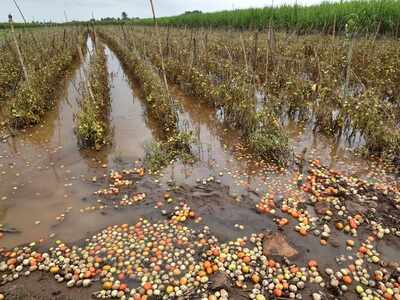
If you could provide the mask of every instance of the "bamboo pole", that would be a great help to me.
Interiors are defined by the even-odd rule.
[[[165,68],[163,54],[161,40],[160,33],[156,18],[155,11],[154,7],[153,0],[149,0],[151,5],[151,8],[153,16],[154,24],[156,31],[158,42],[159,49],[161,60],[161,64],[163,75],[164,82],[167,93],[169,96],[169,91]]]
[[[257,64],[258,48],[258,28],[256,32],[255,31],[254,42],[253,59],[253,69],[255,72],[257,68]]]
[[[170,26],[167,27],[167,31],[166,44],[167,56],[170,57]]]
[[[9,15],[9,20],[11,31],[12,37],[14,41],[16,47],[19,60],[23,70],[25,80],[29,83],[29,79],[27,69],[24,62],[20,48],[16,37],[15,34],[12,17],[12,15]]]
[[[248,71],[248,65],[246,51],[245,47],[244,40],[241,33],[240,34],[240,39],[243,53],[244,57],[245,65],[246,67],[246,71]]]
[[[332,35],[332,43],[335,39],[336,31],[336,15],[335,13],[334,20]]]
[[[94,102],[95,100],[95,98],[91,88],[90,80],[89,82],[88,77],[86,74],[86,69],[84,68],[82,68],[82,75],[84,83],[88,84],[87,85],[88,90],[91,97]],[[84,64],[84,58],[83,53],[81,48],[78,43],[77,47],[81,63]],[[94,53],[93,55],[95,55]]]
[[[375,43],[380,30],[381,25],[381,21],[380,20],[378,24],[374,35],[372,45],[373,43],[373,48],[375,45]]]
[[[344,93],[344,98],[346,99],[348,95],[348,91],[350,79],[351,71],[351,65],[353,50],[353,37],[351,37],[347,57],[347,65],[345,82]]]
[[[196,64],[197,60],[197,46],[196,39],[197,38],[193,37],[193,64]]]
[[[25,25],[27,25],[27,22],[25,17],[21,9],[17,3],[16,0],[13,0],[14,4],[19,12],[23,20]],[[41,51],[42,52],[43,52],[42,45],[39,43],[38,42],[32,32],[33,31],[28,31],[30,35],[34,41],[36,45]]]
[[[267,84],[268,80],[269,64],[269,59],[270,45],[270,41],[269,43],[267,38],[266,60],[265,72],[264,85]]]

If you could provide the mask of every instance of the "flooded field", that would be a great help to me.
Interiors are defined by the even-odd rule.
[[[146,164],[150,142],[166,143],[164,134],[174,130],[160,127],[153,111],[164,104],[150,101],[143,78],[128,68],[130,62],[106,38],[87,38],[83,61],[75,63],[63,80],[63,87],[57,92],[55,109],[46,113],[38,125],[10,132],[4,127],[0,149],[0,246],[2,253],[0,264],[0,291],[12,299],[30,294],[35,299],[83,299],[89,298],[152,299],[326,299],[399,299],[400,265],[399,182],[394,164],[375,157],[365,158],[353,150],[365,144],[365,140],[357,134],[351,144],[341,134],[328,136],[314,129],[314,122],[301,123],[284,115],[280,125],[287,136],[291,155],[286,166],[260,159],[248,145],[240,130],[226,123],[221,116],[223,109],[216,109],[195,95],[187,95],[182,87],[170,78],[167,84],[169,99],[176,106],[177,132],[191,133],[190,148],[192,158],[190,162],[177,158],[158,170],[150,170]],[[104,43],[110,104],[106,114],[107,126],[107,142],[99,149],[82,149],[76,139],[76,119],[86,89],[91,60],[99,42]],[[149,68],[152,75],[162,82],[156,68]],[[87,287],[83,292],[63,288],[70,287]],[[131,53],[143,54],[132,46]],[[52,276],[61,284],[55,287]],[[43,275],[32,274],[37,270],[43,271]],[[7,119],[3,111],[0,122]]]
[[[133,86],[126,77],[116,56],[107,48],[107,62],[110,74],[112,107],[110,112],[112,145],[100,151],[80,150],[74,135],[74,115],[77,111],[83,77],[92,49],[92,41],[88,39],[88,51],[83,63],[65,79],[65,90],[61,93],[56,110],[48,114],[40,126],[25,130],[14,137],[10,137],[1,144],[1,223],[6,227],[15,227],[20,233],[7,235],[2,238],[2,246],[12,247],[31,241],[47,238],[51,235],[57,234],[64,227],[63,237],[71,241],[83,238],[87,232],[99,229],[105,226],[109,221],[99,223],[95,218],[80,218],[79,210],[87,206],[80,200],[95,192],[96,185],[91,184],[93,177],[101,177],[108,172],[107,168],[112,169],[118,167],[120,158],[130,162],[143,158],[145,142],[152,139],[152,131],[147,125],[141,100],[136,96]],[[59,226],[63,214],[73,226]]]

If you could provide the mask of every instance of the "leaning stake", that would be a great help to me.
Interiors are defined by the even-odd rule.
[[[18,57],[23,70],[25,80],[29,83],[28,75],[27,71],[20,49],[18,42],[15,36],[14,28],[13,23],[12,16],[11,14],[7,17],[9,17],[9,21],[12,35],[14,42],[16,46]]]

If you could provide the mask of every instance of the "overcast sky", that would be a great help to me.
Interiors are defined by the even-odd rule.
[[[34,20],[37,21],[49,20],[56,21],[65,21],[65,14],[69,20],[86,20],[90,19],[93,12],[95,18],[110,17],[120,17],[122,11],[126,11],[129,17],[150,17],[151,12],[148,0],[16,0],[25,16],[30,21]],[[164,16],[177,15],[189,10],[200,10],[204,12],[236,8],[261,7],[270,6],[273,1],[275,6],[284,3],[290,4],[295,2],[295,0],[272,0],[267,1],[263,0],[154,0],[157,16]],[[0,0],[0,22],[7,21],[8,14],[11,13],[16,21],[22,21],[22,20],[12,0]],[[298,3],[307,4],[319,3],[319,0],[298,0]]]

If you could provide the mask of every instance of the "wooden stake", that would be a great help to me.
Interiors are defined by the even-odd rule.
[[[256,73],[257,66],[257,62],[258,48],[258,29],[255,33],[254,39],[254,43],[253,60],[253,69]]]
[[[205,39],[205,46],[204,44],[205,48],[205,51],[206,61],[208,61],[208,32],[206,32]]]
[[[318,73],[318,82],[322,81],[321,80],[321,70],[319,57],[316,50],[314,48],[314,55],[317,63]]]
[[[161,60],[161,64],[163,75],[164,82],[167,93],[169,96],[169,91],[165,68],[163,54],[161,40],[159,29],[156,18],[153,2],[153,0],[149,0],[150,2],[153,16],[154,24],[156,31],[158,42],[159,49]]]
[[[11,31],[12,36],[16,47],[19,60],[23,70],[25,80],[29,83],[29,79],[27,69],[24,63],[24,62],[20,49],[17,39],[15,35],[15,34],[12,17],[13,16],[9,15],[9,20]]]
[[[197,46],[196,39],[197,38],[193,37],[193,63],[196,64],[197,58]]]
[[[129,40],[126,33],[124,24],[121,23],[121,29],[123,33],[125,42],[127,45],[129,49]]]
[[[270,41],[269,43],[267,39],[267,45],[266,62],[266,66],[265,73],[264,84],[267,84],[268,80],[269,64],[269,59],[270,45]]]
[[[168,26],[167,31],[166,46],[167,52],[167,56],[170,57],[170,47],[169,43],[170,39],[170,26]]]
[[[27,22],[25,17],[22,11],[16,1],[17,0],[13,0],[14,3],[21,16],[23,20],[25,25],[27,25]],[[43,52],[43,50],[41,44],[39,44],[35,37],[33,33],[33,31],[29,31],[31,30],[28,31],[30,35],[34,41],[37,47]]]
[[[344,90],[344,94],[345,100],[347,97],[349,84],[350,78],[351,68],[351,64],[353,49],[353,37],[351,37],[347,58],[348,62],[347,66],[345,84]]]
[[[63,50],[65,46],[66,36],[66,30],[64,27],[63,34]]]
[[[336,15],[335,13],[334,20],[332,35],[332,41],[336,40],[335,39],[336,29]]]
[[[248,70],[248,65],[246,52],[245,47],[244,41],[241,33],[240,36],[240,37],[242,48],[243,53],[245,62],[246,70],[247,72]]]
[[[272,21],[270,18],[269,24],[268,35],[268,39],[270,47],[271,52],[274,52],[275,46],[275,41],[273,28]]]
[[[82,68],[83,72],[82,71],[83,82],[87,84],[88,88],[89,94],[93,100],[94,102],[95,100],[95,98],[91,88],[90,82],[87,79],[86,72],[85,68]],[[83,53],[81,48],[78,43],[77,47],[78,51],[78,52],[80,59],[81,63],[84,64],[84,58]]]
[[[375,45],[375,42],[380,30],[381,25],[381,21],[380,21],[377,26],[377,27],[373,40],[373,45]]]

